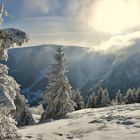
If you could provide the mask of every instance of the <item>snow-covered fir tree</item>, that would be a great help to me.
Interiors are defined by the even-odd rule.
[[[13,116],[18,123],[21,123],[22,114],[26,111],[26,112],[30,112],[29,111],[26,105],[26,101],[24,97],[20,95],[20,87],[12,77],[8,75],[8,69],[6,65],[0,64],[0,106],[2,107],[6,107]],[[0,29],[0,60],[2,60],[7,61],[8,57],[8,53],[7,55],[8,50],[10,47],[14,47],[15,44],[19,46],[21,46],[21,45],[29,40],[28,35],[24,32],[20,30],[12,28],[8,28],[10,29]],[[2,21],[2,17],[4,14],[4,7],[2,4],[0,7],[0,16],[1,20],[0,21]],[[28,113],[28,119],[32,120],[32,124],[34,122],[31,114]],[[28,121],[29,120],[24,120],[24,122]],[[25,125],[25,123],[22,123],[22,125]]]
[[[96,97],[94,92],[93,91],[92,95],[89,96],[88,99],[86,106],[88,108],[95,108],[96,106]]]
[[[132,89],[134,101],[135,104],[137,101],[137,92],[136,94],[137,90],[138,89],[134,88]]]
[[[52,66],[49,73],[48,74],[48,85],[45,91],[44,92],[44,104],[46,101],[47,105],[45,112],[42,115],[41,120],[48,119],[57,119],[65,117],[65,115],[69,112],[74,111],[75,101],[74,103],[71,99],[71,87],[67,78],[66,75],[65,75],[67,71],[66,70],[65,63],[64,54],[61,47],[58,47],[57,50],[56,54],[54,56],[55,62],[56,60],[56,64],[52,64]]]
[[[97,97],[96,104],[99,108],[101,106],[101,102],[103,97],[103,88],[101,87],[100,86],[97,93]]]
[[[97,93],[96,104],[97,107],[102,107],[102,103],[103,93],[103,89],[104,88],[100,87]]]
[[[140,103],[140,86],[138,89],[137,87],[136,94],[136,102],[139,103]]]
[[[104,88],[100,87],[97,94],[97,98],[95,99],[97,99],[96,103],[96,107],[105,107],[109,106],[111,102],[110,101],[108,94],[108,92],[107,88],[103,89]]]
[[[82,97],[80,92],[78,88],[77,90],[74,91],[73,89],[72,94],[72,100],[76,103],[75,110],[79,110],[84,108],[85,105],[83,97]]]
[[[21,136],[20,135],[17,131],[16,123],[15,120],[13,120],[9,112],[9,110],[6,110],[8,109],[3,107],[2,109],[0,106],[0,140],[21,140]]]
[[[116,94],[116,101],[117,105],[120,105],[124,103],[124,99],[123,95],[119,89],[118,92]]]
[[[107,88],[106,88],[101,92],[103,92],[102,95],[103,95],[102,98],[101,103],[103,107],[106,107],[110,105],[109,93]]]
[[[5,107],[10,111],[13,116],[20,126],[34,123],[34,121],[30,112],[26,104],[26,101],[23,95],[20,95],[20,87],[16,82],[11,76],[8,76],[8,69],[6,65],[4,65],[0,64],[0,95],[0,105],[1,107]],[[25,111],[28,112],[26,116],[26,119],[23,120],[22,116]]]
[[[125,104],[131,104],[136,102],[136,100],[132,89],[130,88],[129,88],[126,93],[125,102]]]

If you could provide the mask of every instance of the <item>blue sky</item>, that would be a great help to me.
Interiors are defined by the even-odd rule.
[[[4,3],[7,10],[10,13],[15,16],[16,19],[27,18],[35,17],[46,16],[61,16],[65,15],[65,8],[67,8],[68,2],[68,0],[60,0],[62,1],[54,0],[1,0],[1,3]]]
[[[121,46],[128,46],[127,42],[132,39],[128,37],[130,37],[137,38],[139,37],[139,33],[140,27],[139,29],[140,22],[139,18],[140,12],[140,0],[80,0],[0,0],[0,3],[5,3],[5,8],[8,12],[8,13],[14,17],[14,20],[8,17],[4,17],[5,21],[3,24],[3,28],[13,27],[21,29],[27,32],[30,37],[30,41],[27,45],[53,44],[73,45],[80,46],[86,46],[94,48],[99,48],[104,49],[106,45],[108,49],[117,41],[114,39],[121,40],[125,38],[125,43]]]

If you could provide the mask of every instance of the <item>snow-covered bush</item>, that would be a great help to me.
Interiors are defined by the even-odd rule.
[[[35,121],[35,122],[39,122],[41,116],[44,111],[43,106],[42,108],[42,104],[40,104],[40,105],[32,107],[29,108],[31,113],[32,113],[33,117]]]
[[[34,124],[35,122],[31,113],[31,112],[26,104],[26,101],[24,96],[19,94],[17,94],[14,101],[16,108],[15,118],[18,123],[17,126],[24,126]]]
[[[42,105],[40,103],[40,105],[29,108],[32,114],[38,115],[42,115],[43,111],[44,111]]]
[[[42,115],[41,120],[48,119],[57,119],[65,117],[65,115],[69,112],[73,111],[74,109],[75,104],[71,99],[70,94],[71,96],[71,87],[69,84],[69,82],[65,74],[66,73],[65,64],[64,54],[61,47],[60,46],[57,50],[56,54],[54,56],[56,63],[57,64],[53,64],[48,75],[48,85],[45,91],[44,92],[44,104],[47,103],[47,106],[45,111]]]

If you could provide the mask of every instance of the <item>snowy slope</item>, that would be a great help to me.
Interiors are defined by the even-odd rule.
[[[86,109],[74,112],[68,115],[68,118],[66,119],[54,121],[51,122],[38,125],[26,127],[27,128],[23,128],[19,131],[24,135],[24,140],[67,140],[71,139],[76,140],[130,140],[134,139],[135,140],[139,140],[140,138],[140,104],[134,104],[132,105],[125,105],[113,107],[94,109]]]

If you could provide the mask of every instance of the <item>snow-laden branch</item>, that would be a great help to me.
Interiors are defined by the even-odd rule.
[[[0,32],[0,59],[3,60],[7,60],[8,56],[7,54],[7,50],[11,47],[14,47],[14,45],[20,46],[24,43],[28,42],[29,38],[28,34],[27,34],[24,32],[18,29],[10,28],[8,29],[1,29]]]

